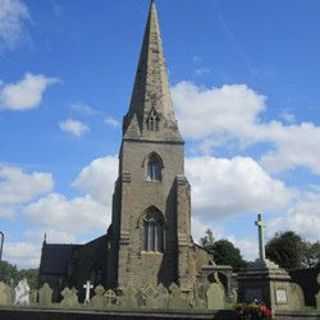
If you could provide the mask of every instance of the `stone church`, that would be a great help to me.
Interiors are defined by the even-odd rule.
[[[40,266],[40,283],[48,282],[52,287],[62,289],[67,285],[81,288],[88,279],[95,285],[100,284],[107,288],[141,287],[147,283],[153,285],[162,284],[167,287],[176,282],[183,291],[189,291],[205,279],[215,266],[211,256],[193,241],[191,234],[191,208],[190,185],[184,172],[184,142],[179,130],[171,99],[166,65],[163,51],[156,6],[152,0],[147,22],[129,110],[123,120],[122,141],[119,154],[119,170],[113,195],[112,222],[105,235],[83,245],[50,244],[44,241]]]

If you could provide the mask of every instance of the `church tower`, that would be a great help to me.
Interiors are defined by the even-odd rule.
[[[166,65],[162,45],[156,6],[152,0],[141,51],[129,110],[123,121],[123,134],[119,157],[119,176],[116,182],[113,200],[112,224],[108,232],[110,243],[108,262],[107,283],[112,287],[140,287],[146,284],[157,285],[161,283],[168,287],[174,281],[187,291],[191,288],[195,273],[191,265],[193,248],[191,234],[190,185],[184,175],[184,142],[179,131],[171,99]]]

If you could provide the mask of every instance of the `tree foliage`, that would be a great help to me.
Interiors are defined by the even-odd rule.
[[[26,269],[18,270],[17,267],[5,261],[0,261],[0,281],[2,281],[10,285],[16,286],[19,281],[25,278],[28,280],[28,285],[29,283],[30,288],[36,288],[38,283],[38,270],[36,269]]]
[[[228,240],[224,239],[216,241],[213,236],[212,231],[208,229],[205,236],[201,240],[202,245],[207,251],[213,255],[215,263],[218,265],[227,265],[232,266],[233,270],[238,270],[245,267],[247,264],[245,260],[242,257],[239,249],[234,246],[233,243]]]
[[[318,242],[313,243],[303,240],[301,236],[296,233],[292,231],[288,231],[283,233],[276,233],[274,237],[267,243],[266,248],[266,256],[281,267],[288,270],[290,269],[307,268],[313,267],[319,264],[320,258],[320,243]]]

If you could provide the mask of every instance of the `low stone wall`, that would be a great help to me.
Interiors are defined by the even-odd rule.
[[[50,309],[11,307],[0,307],[0,319],[3,320],[92,320],[129,320],[133,319],[152,320],[166,320],[170,319],[189,320],[237,320],[237,315],[232,311],[227,311],[223,310],[221,311],[203,312],[199,313],[195,312],[167,312],[145,311],[141,312],[133,311],[111,311],[105,312],[101,311],[81,310],[70,310]]]
[[[297,312],[299,311],[292,312],[286,311],[282,311],[284,312],[277,312],[274,314],[274,318],[277,320],[320,320],[320,312],[305,311]]]

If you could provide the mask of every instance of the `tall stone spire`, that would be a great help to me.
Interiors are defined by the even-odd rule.
[[[159,134],[163,133],[162,127],[170,128],[177,131],[176,133],[180,136],[177,129],[177,125],[172,105],[172,101],[170,95],[169,84],[160,31],[157,11],[155,2],[151,0],[148,19],[146,27],[139,61],[129,110],[124,120],[124,136],[133,135],[144,136],[148,126],[148,119],[151,115],[155,121],[160,121],[156,124]]]

